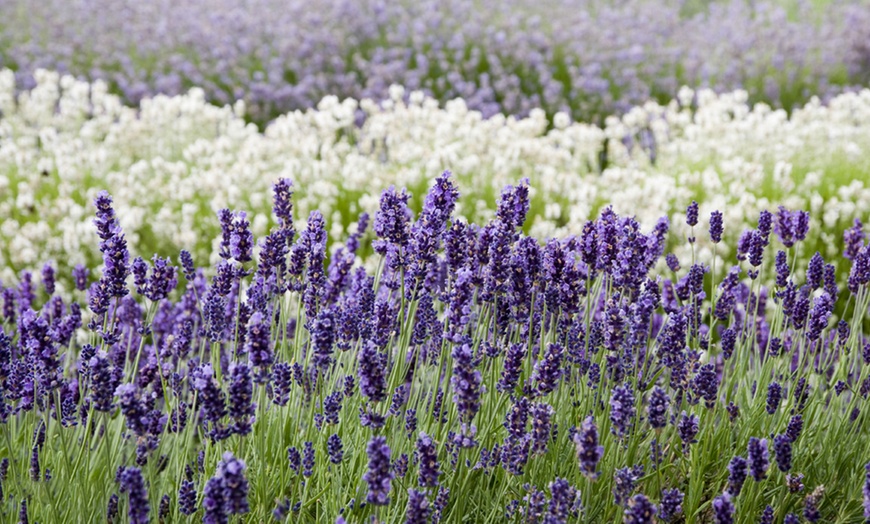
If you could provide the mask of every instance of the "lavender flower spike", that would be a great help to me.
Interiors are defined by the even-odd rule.
[[[368,503],[376,505],[388,505],[390,501],[389,495],[391,488],[391,483],[393,476],[390,466],[390,448],[387,446],[385,437],[373,437],[368,444],[367,448],[368,460],[368,471],[364,474],[363,479],[369,484],[369,490],[366,499]]]
[[[598,430],[594,422],[593,416],[589,414],[583,422],[579,431],[574,436],[574,441],[576,448],[581,472],[587,477],[591,479],[597,478],[599,474],[595,470],[604,453],[604,447],[599,445]]]

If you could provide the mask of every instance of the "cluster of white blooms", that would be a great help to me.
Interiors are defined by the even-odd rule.
[[[132,251],[148,258],[154,252],[174,258],[180,248],[191,249],[201,264],[211,257],[219,229],[215,211],[224,207],[249,211],[255,235],[264,235],[272,224],[270,185],[283,176],[295,181],[295,215],[301,226],[312,209],[322,211],[335,238],[352,229],[360,211],[375,212],[380,192],[391,185],[408,187],[418,208],[431,181],[446,168],[454,173],[463,196],[457,214],[476,220],[490,217],[501,188],[528,177],[533,193],[528,233],[541,237],[576,233],[606,205],[612,205],[618,213],[634,215],[648,228],[662,215],[669,215],[677,240],[689,234],[684,222],[685,206],[694,198],[701,203],[701,223],[696,229],[696,256],[710,261],[712,247],[706,239],[706,218],[713,209],[724,211],[727,242],[717,248],[718,255],[731,256],[739,232],[754,225],[760,209],[782,206],[811,210],[813,234],[836,255],[834,243],[856,216],[866,220],[870,205],[870,90],[840,96],[823,106],[815,101],[789,115],[762,105],[749,107],[744,91],[721,95],[684,89],[670,105],[648,104],[608,120],[603,128],[569,121],[565,114],[556,114],[551,122],[541,110],[525,118],[496,116],[487,120],[459,99],[442,106],[420,93],[393,87],[387,102],[323,99],[316,109],[289,113],[277,119],[262,132],[244,120],[244,104],[215,108],[197,88],[182,96],[146,98],[137,108],[126,107],[99,82],[90,84],[40,70],[33,90],[16,93],[11,71],[0,71],[0,218],[0,279],[12,278],[12,272],[54,260],[64,267],[98,258],[92,200],[99,189],[111,192]],[[676,253],[685,253],[685,242],[677,242]]]

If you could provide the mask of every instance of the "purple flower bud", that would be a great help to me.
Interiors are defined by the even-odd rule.
[[[865,520],[870,521],[870,461],[865,466],[865,480],[863,486],[863,502],[864,514]]]
[[[266,316],[259,312],[255,312],[251,316],[247,324],[247,332],[245,338],[245,343],[244,350],[248,355],[251,365],[261,370],[259,376],[264,378],[268,376],[268,370],[274,360],[274,355],[272,350],[270,330],[271,328],[269,320]]]
[[[498,390],[504,392],[509,392],[516,388],[518,382],[521,374],[525,359],[526,345],[520,343],[510,344],[507,350],[500,379],[497,385]]]
[[[114,492],[110,497],[107,504],[106,515],[107,521],[112,524],[118,516],[119,510],[119,496]]]
[[[817,522],[822,518],[818,508],[820,500],[824,492],[824,486],[818,486],[813,491],[805,497],[803,513],[804,517],[808,522],[813,523]]]
[[[647,497],[642,494],[635,494],[628,502],[628,506],[624,512],[625,516],[623,522],[627,524],[653,524],[657,508]]]
[[[786,435],[791,441],[791,442],[795,443],[799,437],[803,427],[803,422],[802,415],[798,414],[791,417],[786,430]]]
[[[777,435],[774,439],[774,448],[776,461],[779,468],[782,472],[787,472],[791,469],[792,455],[792,442],[787,435],[781,434],[783,435]]]
[[[415,456],[419,466],[419,473],[418,482],[421,487],[436,487],[438,484],[438,478],[440,474],[436,445],[433,439],[426,434],[421,432],[416,442],[416,451]]]
[[[693,414],[689,415],[683,410],[678,425],[678,432],[683,444],[683,452],[688,454],[690,445],[697,442],[696,437],[699,431],[699,418]]]
[[[302,460],[303,474],[304,477],[310,477],[313,475],[313,471],[315,464],[315,452],[312,441],[305,441],[303,448],[303,456]]]
[[[272,188],[273,192],[273,212],[278,220],[278,224],[281,229],[291,232],[287,239],[291,239],[294,233],[293,226],[293,215],[292,217],[293,205],[292,199],[293,193],[293,184],[289,179],[281,178],[273,184]]]
[[[735,508],[731,500],[731,495],[724,493],[715,498],[712,503],[714,515],[714,522],[717,524],[733,524]]]
[[[234,419],[233,432],[240,435],[246,435],[250,433],[252,428],[253,418],[256,411],[256,404],[252,402],[253,394],[253,384],[250,369],[246,363],[232,363],[230,369],[229,404],[230,402],[229,414]]]
[[[204,490],[202,506],[204,511],[203,518],[203,524],[227,524],[229,520],[225,487],[222,479],[218,477],[212,477],[207,482]]]
[[[721,240],[724,229],[723,224],[723,214],[719,211],[712,211],[710,219],[710,226],[709,231],[711,239],[714,244],[718,244]]]
[[[767,414],[773,415],[777,410],[780,404],[782,397],[782,387],[778,382],[774,381],[768,385],[768,390],[766,408]]]
[[[148,524],[149,520],[148,514],[150,510],[145,484],[141,472],[138,468],[125,468],[120,475],[121,492],[128,493],[129,499],[128,513],[131,524]]]
[[[561,368],[564,351],[562,346],[558,344],[549,344],[546,352],[542,359],[535,364],[534,371],[534,377],[537,382],[537,396],[543,396],[555,390],[562,372]]]
[[[748,469],[748,463],[742,456],[735,456],[729,463],[728,468],[729,474],[727,491],[731,496],[735,497],[739,495],[741,491],[747,475]]]
[[[362,346],[360,350],[358,359],[359,363],[358,374],[359,372],[359,382],[361,393],[372,402],[379,402],[386,399],[387,395],[386,374],[385,376],[387,359],[386,354],[379,352],[376,346],[373,342],[369,341]]]
[[[596,471],[598,464],[604,453],[604,448],[599,445],[598,429],[594,422],[594,417],[591,415],[586,417],[581,425],[580,429],[574,436],[574,440],[581,472],[590,479],[595,479],[599,475]]]
[[[620,438],[624,437],[629,431],[636,412],[634,396],[630,385],[626,384],[618,386],[613,389],[610,401],[610,418],[612,425],[611,430],[613,434]]]
[[[698,222],[698,218],[699,206],[697,202],[693,200],[688,207],[686,213],[686,222],[690,227],[694,227]]]
[[[570,484],[567,480],[560,478],[556,478],[549,486],[551,494],[551,498],[545,522],[554,524],[561,523],[567,523],[569,518],[578,516],[580,509],[580,492]]]
[[[376,437],[371,438],[367,446],[368,462],[368,471],[364,474],[363,479],[368,483],[369,487],[367,498],[368,503],[376,505],[388,505],[390,500],[389,496],[393,475],[390,469],[390,448],[387,446],[385,437]]]
[[[428,524],[431,514],[431,509],[425,492],[416,491],[412,488],[408,488],[409,499],[405,517],[405,524]]]
[[[854,218],[853,227],[844,231],[843,237],[844,245],[844,257],[850,260],[854,260],[863,246],[866,236],[863,231],[863,224],[858,218]]]
[[[769,453],[767,439],[759,439],[755,437],[750,437],[747,449],[748,461],[751,474],[756,481],[760,481],[766,478],[766,473],[769,466]]]
[[[178,495],[178,503],[179,511],[184,515],[192,515],[196,510],[196,503],[197,493],[193,482],[188,480],[182,480]]]
[[[327,441],[327,452],[329,457],[329,461],[333,464],[340,464],[343,458],[343,446],[341,438],[336,434],[332,434]]]
[[[670,399],[665,390],[656,385],[649,397],[648,410],[648,418],[650,425],[653,429],[659,429],[664,428],[667,424],[667,418],[669,409]]]
[[[469,424],[480,408],[480,398],[482,391],[482,377],[480,371],[475,369],[476,365],[470,346],[466,343],[455,347],[452,353],[453,361],[453,375],[450,380],[454,390],[453,401],[457,406],[461,419]]]
[[[613,488],[614,504],[621,506],[626,506],[630,496],[637,486],[637,482],[643,474],[643,465],[638,465],[634,467],[627,467],[616,470],[614,474],[614,484]]]
[[[767,505],[763,511],[758,524],[774,524],[774,511],[772,506]]]
[[[663,489],[660,503],[658,516],[665,522],[672,522],[683,512],[682,503],[685,495],[677,489]]]

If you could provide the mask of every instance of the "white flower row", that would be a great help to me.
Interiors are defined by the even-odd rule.
[[[11,71],[0,74],[0,252],[0,279],[12,279],[14,270],[38,268],[46,260],[59,261],[63,267],[97,258],[97,238],[91,224],[93,195],[102,188],[111,192],[133,252],[148,257],[154,249],[173,258],[181,247],[193,249],[201,264],[212,254],[218,228],[214,212],[222,207],[249,210],[255,234],[264,235],[270,226],[271,184],[281,176],[293,179],[296,189],[296,217],[301,226],[312,209],[322,210],[335,238],[342,238],[361,211],[375,212],[380,192],[391,184],[408,187],[418,201],[432,180],[445,168],[453,171],[464,196],[457,214],[474,219],[487,219],[503,186],[529,177],[533,201],[529,233],[543,237],[575,233],[605,205],[612,204],[619,213],[636,215],[648,228],[663,214],[671,216],[673,231],[685,238],[684,209],[693,197],[701,203],[703,231],[696,231],[698,256],[710,260],[705,219],[714,208],[725,212],[727,237],[732,247],[742,228],[754,225],[759,209],[781,205],[812,210],[813,230],[825,242],[837,240],[855,216],[866,221],[870,208],[870,90],[840,96],[824,107],[815,101],[789,115],[762,105],[749,107],[745,91],[721,95],[684,88],[668,106],[650,103],[607,121],[604,128],[570,121],[564,113],[555,115],[552,128],[541,110],[524,119],[497,116],[486,120],[457,99],[442,108],[432,99],[394,87],[387,102],[324,99],[316,109],[283,115],[262,132],[244,120],[244,103],[215,108],[197,88],[185,95],[144,100],[138,108],[126,107],[99,82],[92,84],[40,70],[35,89],[16,94]],[[606,143],[607,168],[601,171],[602,147]],[[367,117],[361,128],[355,124],[359,110]],[[717,254],[729,257],[728,247],[719,246]]]

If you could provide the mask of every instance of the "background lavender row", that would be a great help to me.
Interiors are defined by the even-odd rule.
[[[130,104],[154,93],[178,94],[193,86],[203,87],[209,100],[223,105],[242,97],[249,103],[251,119],[262,123],[288,110],[312,107],[327,93],[344,97],[384,99],[392,82],[423,90],[443,101],[459,97],[488,116],[498,112],[525,115],[534,107],[567,112],[577,120],[593,120],[651,99],[670,100],[681,85],[708,86],[720,91],[747,88],[752,99],[788,108],[817,94],[824,98],[870,81],[870,10],[864,0],[813,8],[801,2],[791,10],[776,2],[682,2],[671,0],[630,0],[615,6],[589,1],[583,10],[564,0],[508,0],[504,2],[396,2],[331,0],[307,1],[251,0],[243,3],[227,0],[160,1],[48,0],[35,4],[26,0],[5,0],[0,7],[0,64],[18,71],[19,88],[33,87],[32,72],[41,67],[107,80]]]

